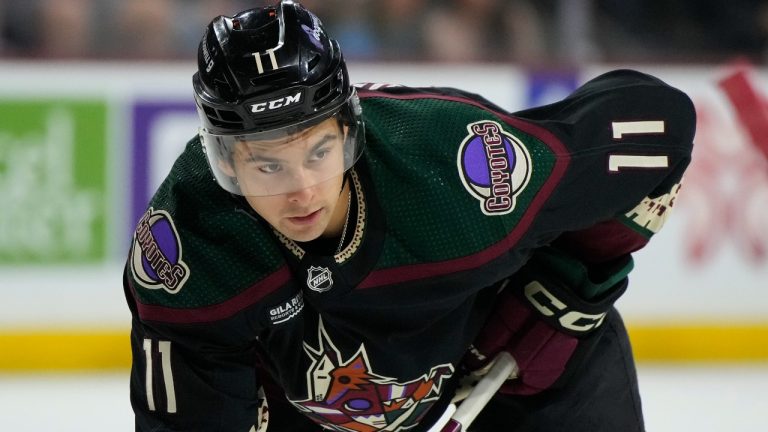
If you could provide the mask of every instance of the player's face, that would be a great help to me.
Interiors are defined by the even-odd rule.
[[[248,203],[263,218],[286,237],[298,241],[311,241],[335,229],[339,219],[344,217],[346,209],[337,209],[342,187],[344,167],[344,132],[335,117],[321,123],[287,139],[275,141],[247,141],[238,143],[233,154],[234,170],[239,184]],[[251,190],[263,190],[266,186],[292,191],[278,195],[262,196],[258,193],[250,194]]]

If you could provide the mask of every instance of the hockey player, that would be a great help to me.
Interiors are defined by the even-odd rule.
[[[137,431],[428,431],[450,403],[463,375],[484,369],[497,352],[508,351],[517,361],[520,371],[489,401],[472,426],[473,431],[641,431],[643,423],[634,365],[626,331],[612,303],[626,290],[633,252],[644,246],[668,216],[690,157],[695,125],[695,112],[688,96],[651,76],[629,70],[617,70],[591,80],[561,102],[512,114],[480,97],[456,89],[352,86],[338,44],[326,33],[319,19],[295,1],[212,20],[202,38],[192,87],[203,128],[187,145],[137,224],[124,276],[124,291],[133,316],[131,394]]]

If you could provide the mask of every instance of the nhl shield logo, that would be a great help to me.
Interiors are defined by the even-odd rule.
[[[325,292],[331,289],[333,285],[332,273],[328,267],[322,267],[311,266],[308,270],[307,285],[311,290],[321,293]]]

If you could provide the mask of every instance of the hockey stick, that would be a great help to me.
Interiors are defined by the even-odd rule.
[[[518,366],[515,360],[509,353],[503,351],[494,358],[493,365],[485,376],[475,386],[457,408],[455,404],[451,403],[438,421],[427,432],[466,432],[469,426],[506,380],[517,375],[518,371]]]

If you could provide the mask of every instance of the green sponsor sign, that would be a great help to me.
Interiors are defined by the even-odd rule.
[[[27,101],[3,99],[0,103],[0,264],[45,264],[93,262],[104,259],[106,254],[107,162],[107,106],[103,101],[63,100],[39,100]]]

